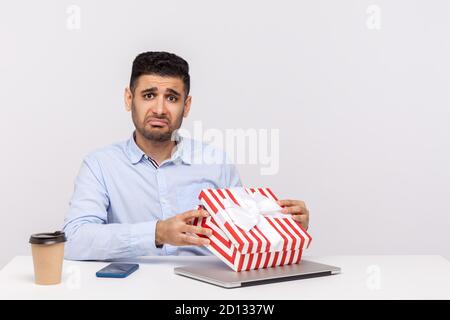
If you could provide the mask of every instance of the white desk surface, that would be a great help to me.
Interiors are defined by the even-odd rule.
[[[219,299],[229,300],[240,299],[450,299],[450,262],[443,257],[434,255],[398,256],[332,256],[320,257],[304,256],[308,260],[342,267],[342,273],[337,275],[275,283],[232,289],[226,289],[174,274],[173,267],[202,262],[216,257],[177,257],[173,256],[163,257],[144,257],[126,261],[140,263],[140,269],[125,279],[97,278],[94,273],[109,263],[105,262],[86,262],[64,261],[62,284],[51,286],[36,286],[33,281],[33,268],[31,256],[17,256],[0,271],[0,299],[183,299],[192,300]]]

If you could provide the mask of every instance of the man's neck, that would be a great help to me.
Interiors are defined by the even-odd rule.
[[[149,140],[142,136],[135,130],[134,138],[136,143],[140,149],[144,151],[146,155],[147,155],[160,164],[165,160],[171,158],[172,151],[176,144],[176,142],[171,140],[163,141],[155,141]]]

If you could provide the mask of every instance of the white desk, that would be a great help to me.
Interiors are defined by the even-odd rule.
[[[140,263],[140,269],[126,279],[114,279],[96,278],[95,272],[108,263],[102,262],[82,262],[64,261],[63,283],[53,286],[38,286],[33,283],[33,268],[31,256],[17,256],[0,271],[0,299],[193,299],[197,300],[210,299],[450,299],[450,262],[441,256],[337,256],[317,257],[305,256],[305,259],[338,266],[342,268],[342,274],[317,278],[298,280],[232,289],[226,289],[173,274],[174,267],[216,258],[212,257],[144,257],[127,261]]]

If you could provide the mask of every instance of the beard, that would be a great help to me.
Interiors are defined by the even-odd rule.
[[[181,127],[182,121],[182,114],[172,123],[169,118],[164,115],[158,115],[148,116],[144,118],[144,121],[139,121],[134,103],[132,103],[132,116],[133,122],[137,131],[146,139],[150,141],[159,142],[164,142],[172,140],[172,136],[177,129]],[[153,126],[147,122],[150,118],[154,119],[158,119],[167,121],[167,125],[161,127],[157,126]]]

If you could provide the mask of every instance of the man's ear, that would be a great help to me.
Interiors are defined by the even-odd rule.
[[[187,117],[189,113],[192,100],[192,96],[188,96],[186,99],[185,104],[183,115],[183,117]]]
[[[126,87],[125,89],[124,96],[125,108],[127,112],[131,111],[132,102],[133,96],[133,94],[129,87]]]

